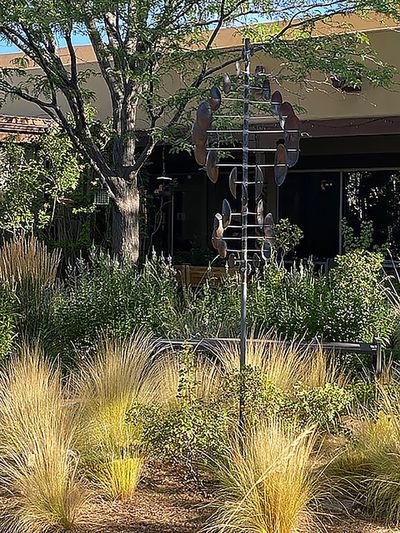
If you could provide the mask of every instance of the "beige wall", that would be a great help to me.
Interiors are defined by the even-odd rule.
[[[396,116],[400,116],[400,94],[399,87],[395,85],[389,90],[373,88],[370,84],[365,84],[361,93],[349,94],[344,94],[336,90],[328,84],[318,85],[318,89],[300,96],[296,95],[295,88],[287,90],[281,89],[285,98],[304,107],[307,111],[301,118],[311,120],[338,118],[358,118]],[[381,59],[395,66],[400,70],[400,33],[393,29],[380,29],[367,32],[373,46],[379,53]],[[104,82],[100,76],[90,78],[88,88],[96,93],[96,106],[99,119],[104,120],[110,115],[110,99]],[[8,100],[0,111],[1,114],[25,116],[46,116],[40,108],[20,100]],[[81,58],[81,68],[98,70],[98,66],[93,60],[93,53],[90,47],[78,47],[78,54]],[[269,69],[275,70],[273,64],[268,56],[259,54],[254,60],[254,64],[263,63]],[[174,90],[178,83],[177,77],[172,73],[165,81],[166,90],[170,92]],[[7,64],[13,56],[0,56],[0,65]],[[145,127],[145,122],[141,121],[138,127]],[[233,39],[231,30],[229,42]],[[398,75],[395,82],[399,81]]]

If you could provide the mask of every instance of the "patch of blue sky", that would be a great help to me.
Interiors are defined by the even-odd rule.
[[[16,53],[21,51],[14,45],[8,43],[0,39],[0,54]],[[80,34],[75,34],[73,39],[74,45],[84,45],[89,44],[89,40],[87,36]],[[58,43],[58,47],[62,47],[66,46],[64,39],[60,39]]]

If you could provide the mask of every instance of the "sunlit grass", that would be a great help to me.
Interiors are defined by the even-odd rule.
[[[78,403],[78,416],[81,426],[81,434],[80,447],[89,467],[90,475],[107,495],[124,499],[132,497],[139,478],[142,462],[139,450],[140,428],[126,421],[127,412],[136,403],[148,404],[155,400],[156,388],[148,377],[154,354],[154,345],[149,337],[141,333],[137,333],[125,339],[101,339],[96,348],[95,356],[82,364],[73,384],[73,391]]]
[[[305,530],[313,524],[313,512],[310,505],[317,494],[316,477],[311,466],[311,457],[315,440],[314,430],[309,428],[299,434],[287,429],[278,420],[272,420],[261,425],[257,430],[248,435],[242,443],[238,439],[233,442],[224,465],[219,465],[216,470],[222,485],[219,501],[219,508],[213,516],[208,529],[219,532],[234,531],[241,531],[263,533],[293,533],[300,530]]]
[[[100,466],[98,471],[94,477],[104,494],[113,499],[118,499],[124,501],[131,499],[135,492],[141,475],[143,464],[143,458],[139,456],[126,456],[128,457],[109,458]]]
[[[296,383],[300,383],[312,387],[323,386],[328,383],[334,383],[340,386],[348,383],[348,377],[338,364],[324,352],[321,345],[304,345],[297,341],[287,341],[276,339],[269,340],[261,338],[257,339],[251,337],[247,343],[246,363],[250,366],[260,368],[271,382],[284,391],[290,391]],[[221,343],[215,350],[216,357],[220,360],[224,369],[228,372],[239,367],[240,357],[240,345],[236,342]]]
[[[49,252],[46,245],[33,236],[27,237],[15,237],[1,246],[0,251],[0,279],[7,282],[23,283],[28,281],[43,286],[50,286],[55,282],[61,257],[61,250],[56,250]]]
[[[88,500],[89,494],[78,473],[79,457],[75,447],[75,424],[65,405],[60,374],[58,369],[49,365],[37,346],[30,348],[25,345],[19,358],[13,357],[0,375],[0,486],[7,495],[7,504],[2,512],[2,523],[9,531],[25,533],[37,533],[45,531],[63,531],[72,529],[84,521],[84,510]]]

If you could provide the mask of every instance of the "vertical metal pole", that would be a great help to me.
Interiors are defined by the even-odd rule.
[[[243,164],[242,187],[241,210],[242,239],[241,244],[241,312],[240,335],[240,370],[242,371],[246,364],[246,355],[247,333],[246,323],[247,307],[247,292],[248,258],[247,246],[248,236],[248,198],[249,144],[249,124],[250,112],[249,108],[250,86],[250,43],[247,37],[244,42],[244,80],[243,103]],[[244,399],[245,393],[243,379],[241,379],[239,422],[240,429],[243,433],[244,427]]]

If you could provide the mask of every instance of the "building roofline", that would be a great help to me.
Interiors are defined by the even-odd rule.
[[[370,33],[374,32],[398,30],[400,27],[400,22],[389,18],[382,15],[374,14],[367,18],[355,14],[346,16],[338,15],[331,17],[332,25],[328,25],[323,21],[316,23],[315,37],[343,33],[366,32]],[[221,49],[227,49],[240,46],[242,42],[242,37],[239,32],[240,26],[229,26],[221,29],[214,43],[214,48]],[[79,45],[75,47],[78,64],[93,63],[98,62],[91,44],[86,45]],[[8,67],[10,68],[15,67],[14,61],[19,58],[24,58],[24,52],[0,54],[0,68]],[[70,58],[67,47],[58,48],[58,53],[64,64],[70,64]],[[27,68],[38,68],[32,61]],[[344,30],[343,24],[348,30]],[[273,24],[268,22],[265,25]]]
[[[0,142],[10,141],[23,143],[26,142],[34,142],[41,135],[45,134],[49,129],[53,123],[51,119],[23,116],[0,115]]]

